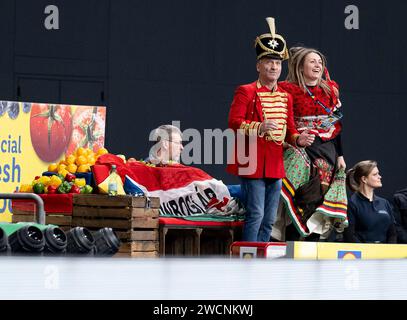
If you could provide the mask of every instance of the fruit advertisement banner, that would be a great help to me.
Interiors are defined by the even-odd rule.
[[[11,193],[19,189],[21,184],[30,184],[35,176],[39,176],[46,171],[51,163],[57,163],[67,155],[73,154],[77,148],[82,147],[91,149],[95,151],[104,147],[106,108],[98,106],[84,106],[18,102],[0,101],[0,193]],[[0,221],[11,221],[11,200],[0,199]]]

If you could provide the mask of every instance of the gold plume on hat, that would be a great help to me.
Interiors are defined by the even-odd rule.
[[[270,33],[274,39],[276,32],[275,23],[275,19],[272,17],[267,17],[266,20],[268,24],[270,29]]]

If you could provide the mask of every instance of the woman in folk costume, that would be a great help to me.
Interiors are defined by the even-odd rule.
[[[347,225],[347,201],[345,180],[346,176],[345,172],[346,166],[343,155],[341,139],[342,123],[341,104],[339,98],[339,88],[336,82],[330,79],[326,66],[326,60],[323,54],[314,49],[300,47],[290,48],[289,72],[285,82],[280,83],[281,87],[292,95],[294,119],[296,127],[299,132],[307,132],[315,135],[314,143],[306,148],[288,146],[284,154],[284,163],[286,171],[286,177],[283,181],[282,197],[286,212],[301,237],[307,237],[313,234],[312,239],[319,238],[326,239],[334,228],[341,232]]]

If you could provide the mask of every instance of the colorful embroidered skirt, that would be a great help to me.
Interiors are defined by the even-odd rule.
[[[315,156],[315,151],[311,156],[303,149],[290,146],[285,150],[284,157],[284,161],[286,176],[283,180],[281,196],[285,209],[286,214],[290,217],[299,234],[303,237],[307,237],[312,233],[325,234],[334,228],[341,230],[348,225],[347,216],[347,200],[345,180],[346,175],[344,170],[339,170],[333,173],[335,165],[321,153]],[[297,189],[304,184],[309,181],[311,163],[318,169],[321,185],[326,185],[324,196],[320,204],[310,216],[306,218],[302,209],[296,205],[295,197]]]

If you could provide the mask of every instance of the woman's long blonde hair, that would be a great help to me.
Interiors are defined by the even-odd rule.
[[[327,95],[331,95],[331,87],[327,82],[331,79],[327,79],[326,70],[327,62],[326,58],[322,53],[317,50],[312,48],[300,47],[292,47],[289,51],[290,58],[288,64],[288,75],[286,81],[297,84],[306,92],[306,86],[305,79],[303,73],[303,67],[305,60],[306,56],[311,53],[317,54],[321,57],[323,66],[323,72],[322,76],[318,81],[317,85],[322,88]],[[332,87],[337,98],[340,95],[336,87]]]

